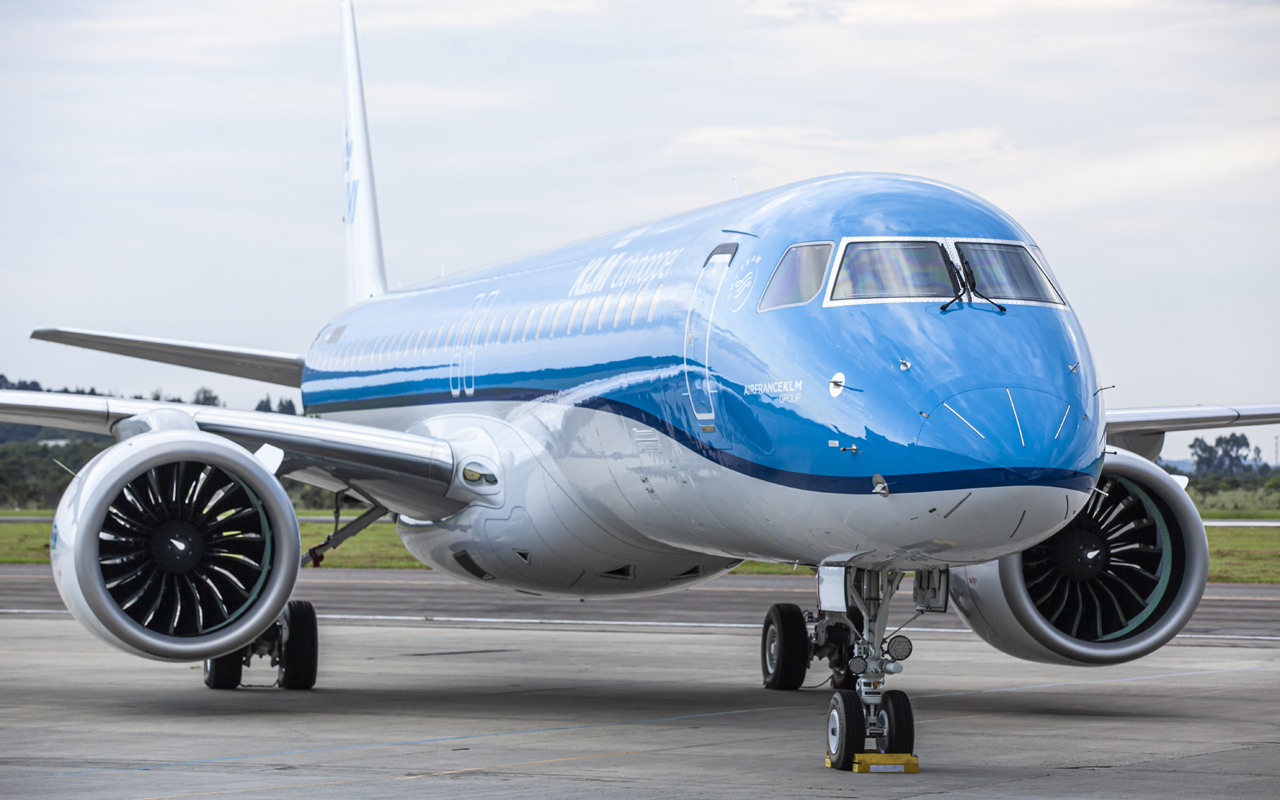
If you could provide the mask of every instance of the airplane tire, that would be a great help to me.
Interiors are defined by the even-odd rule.
[[[809,639],[803,613],[799,607],[793,604],[775,604],[768,610],[762,630],[761,659],[764,687],[775,690],[797,690],[803,683],[809,662]]]
[[[204,681],[207,687],[217,690],[235,690],[242,682],[243,656],[241,652],[237,652],[210,659],[204,660],[203,673]]]
[[[905,692],[898,690],[890,690],[883,693],[881,700],[881,710],[885,717],[887,733],[885,737],[877,737],[877,749],[879,753],[910,754],[914,751],[914,719],[910,701]]]
[[[315,610],[309,601],[289,601],[285,611],[285,623],[288,633],[287,639],[283,644],[279,658],[278,671],[278,686],[288,690],[309,690],[315,686],[318,663],[318,634]]]
[[[833,689],[840,690],[855,690],[859,676],[849,670],[847,666],[849,658],[849,654],[847,650],[842,648],[839,658],[840,662],[846,666],[838,666],[833,668],[831,681]]]
[[[855,755],[864,751],[865,745],[865,718],[862,704],[856,691],[841,690],[834,693],[830,704],[827,725],[827,756],[829,764],[832,768],[847,771],[852,769]]]

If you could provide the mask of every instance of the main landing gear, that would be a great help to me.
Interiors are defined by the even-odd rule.
[[[204,682],[209,688],[223,690],[239,688],[242,681],[242,670],[250,665],[254,656],[269,657],[271,665],[277,668],[277,685],[287,690],[309,690],[315,685],[318,662],[318,636],[316,615],[311,602],[294,600],[289,602],[281,618],[251,644],[241,650],[204,661]]]
[[[862,569],[850,566],[820,566],[818,573],[819,614],[815,617],[790,604],[774,605],[767,614],[762,631],[762,671],[766,688],[791,691],[800,687],[812,658],[827,658],[835,691],[827,718],[827,758],[832,768],[854,770],[858,755],[868,753],[910,755],[914,748],[914,720],[910,700],[902,690],[884,690],[887,675],[900,673],[913,648],[907,636],[886,636],[888,604],[902,582],[902,571]],[[948,571],[944,569],[917,569],[913,594],[917,616],[928,611],[946,612]],[[806,622],[816,622],[811,636]]]

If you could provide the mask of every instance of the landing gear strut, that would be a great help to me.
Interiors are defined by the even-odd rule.
[[[861,569],[851,566],[820,566],[818,572],[819,614],[807,649],[809,657],[826,657],[831,668],[833,687],[837,690],[830,704],[827,728],[827,757],[832,768],[852,770],[860,753],[911,754],[914,748],[914,719],[910,701],[905,692],[883,688],[888,675],[900,673],[913,648],[907,636],[885,635],[889,602],[897,591],[903,576],[902,571]],[[917,569],[914,584],[915,618],[926,612],[946,612],[949,571],[942,569]],[[868,747],[868,739],[874,740],[874,747]]]
[[[243,668],[250,666],[254,656],[269,657],[271,665],[277,668],[277,685],[287,690],[310,690],[316,682],[318,659],[318,642],[316,614],[311,602],[294,600],[289,602],[281,618],[251,644],[241,650],[204,661],[204,682],[209,688],[221,690],[237,689],[241,684]]]

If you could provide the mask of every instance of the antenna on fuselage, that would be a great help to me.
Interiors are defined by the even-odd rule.
[[[346,194],[345,231],[347,282],[346,301],[349,306],[383,294],[387,291],[379,220],[353,7],[350,0],[343,0],[340,10],[344,51],[345,156],[344,171]]]
[[[733,178],[732,180],[735,190],[735,196],[740,198],[740,192],[736,178]]]

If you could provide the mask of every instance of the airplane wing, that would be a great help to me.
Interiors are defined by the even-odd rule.
[[[1106,433],[1108,444],[1128,449],[1153,461],[1159,455],[1166,432],[1271,424],[1280,423],[1280,404],[1253,404],[1229,406],[1187,406],[1107,410],[1106,418]]]
[[[289,415],[108,397],[25,391],[0,391],[0,422],[39,425],[114,435],[120,422],[155,409],[172,409],[187,414],[201,430],[223,436],[253,450],[267,443],[282,450],[284,457],[276,474],[333,491],[349,490],[389,510],[417,519],[436,519],[458,510],[465,504],[445,497],[455,469],[452,447],[445,441],[371,427]]]
[[[302,385],[303,358],[289,353],[212,345],[157,338],[106,333],[66,328],[49,328],[33,331],[31,338],[229,375],[298,388]]]

